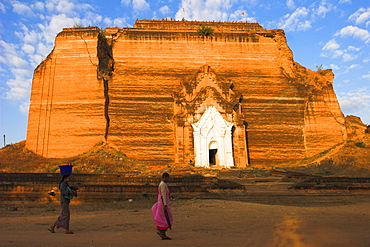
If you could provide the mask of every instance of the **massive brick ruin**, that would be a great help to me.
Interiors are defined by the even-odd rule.
[[[193,163],[197,166],[233,166],[262,165],[267,166],[301,159],[317,154],[347,139],[345,119],[340,109],[333,87],[333,74],[331,70],[311,71],[294,62],[292,52],[287,44],[284,31],[279,29],[267,30],[257,23],[180,21],[164,20],[137,20],[132,28],[107,28],[101,31],[98,27],[66,28],[57,35],[53,51],[35,70],[33,79],[26,147],[36,153],[46,157],[69,157],[86,151],[100,141],[105,141],[126,153],[128,157],[144,162],[149,165],[172,165]],[[213,28],[213,36],[200,36],[196,30],[202,25]]]

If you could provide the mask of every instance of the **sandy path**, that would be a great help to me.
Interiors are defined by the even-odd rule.
[[[204,200],[174,201],[173,208],[175,222],[172,230],[167,233],[174,239],[170,241],[162,241],[156,234],[150,210],[147,205],[138,205],[121,209],[111,208],[109,204],[100,205],[101,211],[96,208],[91,211],[81,206],[72,204],[71,229],[75,231],[75,235],[66,235],[62,229],[53,234],[47,231],[48,226],[55,220],[59,213],[59,208],[55,207],[57,211],[46,211],[47,208],[21,208],[16,211],[2,211],[0,221],[1,232],[0,241],[0,246],[166,246],[245,246],[268,247],[272,246],[291,247],[342,247],[352,246],[363,247],[370,246],[370,198],[368,202],[362,202],[358,204],[329,206],[304,207],[273,205],[268,205],[230,201]]]

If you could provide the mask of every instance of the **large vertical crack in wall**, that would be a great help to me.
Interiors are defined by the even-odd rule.
[[[112,74],[114,70],[114,61],[112,53],[112,40],[105,37],[103,33],[100,33],[98,37],[98,43],[97,52],[99,63],[97,71],[97,75],[98,79],[103,81],[105,102],[104,109],[104,113],[106,121],[105,133],[103,134],[106,142],[108,137],[110,124],[109,111],[109,105],[110,101],[109,96],[109,82],[111,78]]]
[[[109,129],[110,125],[109,110],[109,87],[108,80],[103,80],[104,84],[104,96],[105,98],[104,113],[106,121],[106,126],[104,136],[106,142],[108,138]]]

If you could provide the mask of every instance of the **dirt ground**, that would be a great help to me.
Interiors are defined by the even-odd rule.
[[[96,246],[205,246],[292,247],[361,247],[370,246],[370,198],[361,200],[351,199],[351,202],[321,203],[313,205],[307,203],[298,206],[261,204],[246,202],[215,200],[175,200],[172,205],[174,217],[173,229],[168,231],[168,235],[174,239],[167,241],[163,241],[157,236],[150,209],[152,201],[139,201],[81,205],[75,205],[71,202],[71,228],[76,234],[67,236],[62,229],[53,234],[46,229],[52,224],[60,213],[59,205],[48,205],[40,207],[32,206],[23,206],[12,212],[12,207],[2,207],[0,219],[0,246]]]

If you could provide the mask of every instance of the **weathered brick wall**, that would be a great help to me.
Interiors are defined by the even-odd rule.
[[[215,32],[213,37],[203,39],[192,33],[186,33],[180,26],[177,30],[171,29],[170,34],[151,31],[148,26],[146,29],[122,30],[113,47],[115,70],[110,89],[111,103],[110,107],[111,125],[110,140],[125,151],[128,155],[139,159],[150,164],[173,163],[174,147],[174,123],[171,118],[173,114],[173,101],[171,94],[178,91],[182,80],[190,80],[205,63],[222,78],[230,80],[235,85],[234,89],[243,94],[242,113],[247,124],[249,157],[251,164],[272,164],[299,159],[326,149],[343,140],[341,131],[345,132],[341,125],[344,119],[336,100],[332,87],[322,89],[314,85],[305,85],[310,76],[317,78],[317,84],[327,82],[319,73],[311,72],[302,79],[297,76],[296,67],[290,50],[286,43],[282,30],[259,30],[260,34],[246,30],[242,33],[226,30],[220,36],[229,37],[229,40],[220,39]],[[321,116],[325,117],[313,123],[307,123],[306,119],[315,119]],[[192,133],[187,133],[188,142],[192,142]],[[313,107],[315,113],[310,115],[308,107]],[[238,35],[242,37],[254,37],[247,39],[237,39]],[[318,99],[309,98],[317,94]],[[340,132],[332,133],[333,128]],[[329,104],[331,107],[322,107]],[[135,25],[141,27],[146,25]]]
[[[97,79],[97,67],[99,62],[97,56],[98,28],[81,28],[79,29],[66,29],[57,36],[54,49],[44,61],[35,69],[32,88],[27,134],[26,147],[36,153],[46,157],[63,157],[76,155],[85,151],[100,140],[103,140],[105,128],[104,106],[105,102],[103,82]]]
[[[103,49],[111,49],[112,62],[105,60],[104,66],[114,65],[114,70],[98,68],[106,73],[104,77],[97,71],[98,57],[98,30],[84,32],[77,29],[68,29],[58,35],[54,50],[49,56],[35,71],[32,93],[27,147],[39,154],[49,157],[63,157],[75,155],[84,151],[106,135],[107,141],[119,148],[130,157],[151,165],[171,165],[177,162],[188,163],[194,157],[192,139],[191,118],[181,134],[174,118],[175,104],[173,95],[182,89],[182,83],[192,80],[202,66],[207,65],[220,78],[233,84],[233,91],[242,95],[237,121],[247,123],[246,144],[251,165],[269,165],[296,160],[321,152],[346,139],[343,114],[340,109],[332,86],[333,74],[329,71],[314,72],[304,68],[295,62],[282,30],[267,30],[255,23],[240,23],[153,21],[137,21],[133,28],[107,29],[104,35],[114,44]],[[202,24],[214,27],[213,37],[201,38],[195,29]],[[235,164],[245,167],[246,161],[238,158],[242,141],[233,144],[240,149],[234,155]],[[184,152],[181,162],[175,158],[179,149]],[[202,107],[214,103],[218,99],[210,99]],[[242,136],[239,128],[236,139]],[[188,145],[181,149],[180,145]]]
[[[74,174],[70,179],[69,185],[78,187],[78,197],[73,199],[73,203],[111,201],[110,202],[131,199],[142,199],[157,200],[158,186],[161,180],[160,176],[143,176],[131,177],[112,175],[82,174]],[[0,173],[0,205],[17,205],[26,204],[34,202],[42,204],[59,205],[60,196],[58,186],[61,177],[59,174],[31,173]],[[171,175],[170,191],[178,198],[221,198],[213,191],[220,191],[224,190],[233,191],[244,191],[245,189],[243,185],[230,181],[213,177],[206,177],[195,174],[191,175],[187,174],[181,175]],[[55,196],[48,195],[53,189]]]

